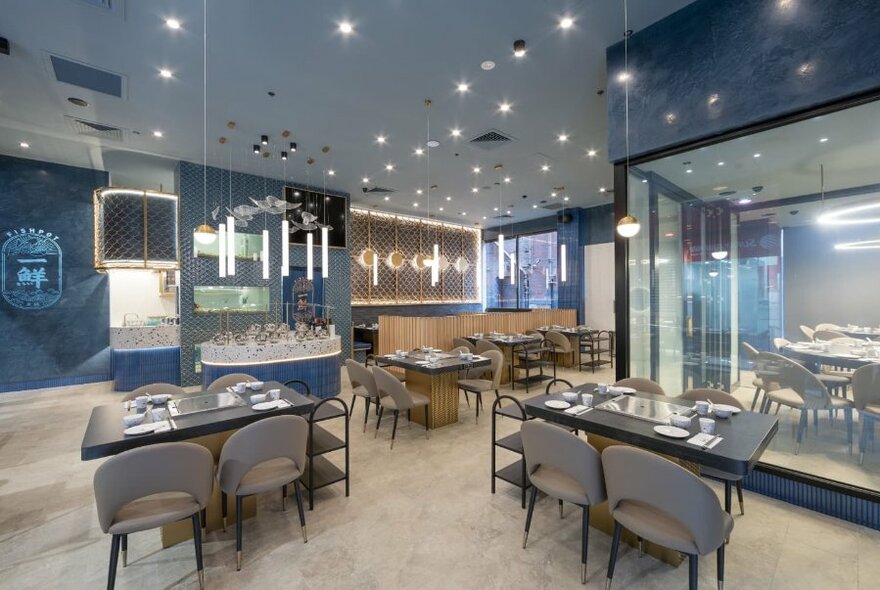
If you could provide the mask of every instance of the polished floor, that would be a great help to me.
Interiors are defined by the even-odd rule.
[[[390,421],[374,439],[371,415],[367,435],[360,432],[364,408],[357,406],[352,425],[352,495],[345,499],[341,485],[319,491],[314,512],[307,512],[309,544],[302,544],[295,508],[281,513],[280,493],[260,497],[259,516],[245,522],[243,570],[235,572],[234,531],[209,533],[205,546],[207,588],[371,588],[579,588],[579,517],[572,507],[560,521],[554,501],[538,501],[527,550],[520,548],[524,516],[517,491],[500,481],[497,495],[489,494],[490,420],[481,418],[478,426],[462,398],[460,423],[433,432],[429,441],[419,426],[400,428],[394,450],[389,449]],[[110,540],[98,529],[91,478],[100,461],[80,462],[79,445],[91,407],[118,399],[107,383],[0,395],[0,589],[101,588],[105,583]],[[746,516],[737,516],[727,558],[726,588],[823,589],[876,588],[880,573],[880,533],[746,492]],[[131,536],[128,568],[118,570],[117,588],[197,588],[192,543],[161,550],[157,531]],[[613,587],[620,589],[670,589],[687,587],[687,569],[668,566],[623,546]],[[590,547],[587,588],[603,588],[610,538],[593,530]],[[715,559],[701,559],[701,587],[714,589]],[[593,374],[564,371],[573,382],[612,380],[610,370]],[[516,428],[509,419],[502,428]],[[527,397],[519,387],[514,395]]]

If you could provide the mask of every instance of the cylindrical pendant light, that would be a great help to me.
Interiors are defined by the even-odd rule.
[[[372,276],[373,286],[378,286],[378,253],[374,251],[372,261]]]
[[[511,252],[510,259],[511,262],[510,281],[511,286],[516,284],[516,276],[517,272],[516,265],[516,254]]]
[[[566,248],[566,244],[562,244],[560,247],[560,258],[559,262],[560,276],[560,282],[567,282],[567,265]]]
[[[321,249],[322,271],[322,278],[329,278],[329,228],[325,227],[321,227]],[[377,259],[377,256],[373,257]]]
[[[218,272],[220,278],[225,278],[227,274],[226,245],[226,231],[224,223],[220,223],[218,230]]]
[[[267,229],[262,230],[262,238],[263,242],[262,247],[262,265],[263,269],[262,278],[265,279],[270,279],[269,268],[269,233]]]
[[[505,277],[505,263],[504,240],[504,234],[499,234],[497,239],[498,251],[498,278],[502,281]]]
[[[431,282],[432,286],[436,286],[439,280],[440,262],[439,250],[439,246],[436,242],[433,246],[433,257],[431,271]]]
[[[307,243],[306,246],[306,266],[307,278],[310,282],[314,280],[313,266],[314,264],[313,255],[313,234],[310,230],[306,236]]]
[[[226,219],[227,235],[226,239],[227,253],[226,257],[227,261],[227,276],[235,276],[236,270],[236,256],[235,233],[235,218],[229,215]]]
[[[289,239],[290,235],[289,230],[289,221],[285,219],[281,222],[282,234],[282,262],[281,275],[285,277],[289,275]]]

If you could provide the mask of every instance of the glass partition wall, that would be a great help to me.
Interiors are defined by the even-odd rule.
[[[498,268],[499,262],[497,241],[488,241],[483,243],[484,277],[487,308],[520,308],[525,309],[556,308],[558,303],[557,231],[536,234],[511,236],[504,240],[504,279],[499,278]]]
[[[791,358],[812,371],[828,395],[844,397],[853,409],[852,455],[844,411],[810,411],[809,427],[804,429],[798,404],[773,404],[769,411],[778,412],[780,428],[763,462],[880,492],[880,448],[873,450],[873,421],[858,412],[859,396],[872,396],[880,405],[880,377],[870,391],[852,391],[852,370],[880,361],[880,307],[876,304],[880,273],[880,102],[873,102],[749,135],[629,166],[627,211],[641,221],[641,231],[627,242],[629,338],[628,374],[656,379],[671,396],[694,387],[710,387],[732,392],[746,407],[761,411],[766,394],[756,395],[756,364],[749,358],[747,348]],[[826,343],[812,341],[811,333],[818,328],[832,328],[820,336]],[[834,380],[828,376],[843,376],[845,386]],[[860,436],[864,453],[860,463]],[[771,388],[791,385],[769,383]]]

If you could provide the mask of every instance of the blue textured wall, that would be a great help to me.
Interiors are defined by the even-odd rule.
[[[17,228],[36,228],[57,234],[62,252],[62,297],[56,304],[46,309],[26,311],[15,309],[0,297],[0,333],[7,345],[0,357],[0,391],[108,380],[110,372],[109,349],[109,301],[107,276],[96,272],[93,265],[93,190],[108,183],[106,172],[4,156],[0,156],[0,242],[6,239],[6,230]]]
[[[270,235],[270,280],[262,280],[262,262],[237,260],[235,277],[218,278],[218,264],[216,259],[194,259],[192,230],[204,221],[203,190],[203,166],[180,161],[176,174],[176,184],[180,196],[181,274],[180,298],[181,320],[181,381],[183,385],[196,385],[201,381],[194,371],[193,345],[209,340],[219,329],[219,316],[215,314],[194,314],[193,309],[193,285],[269,286],[271,305],[281,301],[281,283],[280,269],[281,257],[280,216],[270,215],[265,219]],[[342,339],[342,360],[350,355],[350,273],[348,249],[331,249],[329,253],[330,277],[324,283],[325,303],[336,307],[333,312],[333,320]],[[231,181],[234,204],[249,203],[248,198],[262,199],[268,194],[282,197],[284,184],[281,180],[233,172]],[[208,209],[215,207],[218,195],[229,195],[229,172],[217,168],[207,167]],[[240,314],[231,316],[231,330],[236,331],[244,330],[251,322],[263,322],[263,317]],[[290,266],[305,266],[306,256],[305,248],[301,246],[290,246]],[[257,233],[262,231],[264,224],[263,216],[257,216],[248,228],[239,229],[240,232]],[[316,261],[320,253],[316,248]],[[210,222],[215,229],[218,223]],[[341,193],[327,189],[334,194]]]
[[[699,0],[632,36],[629,43],[630,97],[630,154],[643,154],[707,137],[880,88],[880,43],[876,42],[880,24],[880,2],[869,0]],[[624,86],[616,77],[624,68],[624,49],[622,41],[607,50],[608,68],[609,160],[618,161],[625,157]],[[710,97],[717,94],[718,100],[710,103]]]

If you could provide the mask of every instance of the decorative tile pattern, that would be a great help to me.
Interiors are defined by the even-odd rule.
[[[178,347],[180,343],[180,326],[133,327],[110,327],[110,348],[115,349],[137,349],[159,347]]]
[[[226,366],[219,366],[205,365],[201,375],[201,387],[207,387],[211,382],[224,375],[232,373],[244,373],[263,381],[278,381],[282,383],[294,379],[301,380],[309,384],[311,394],[318,397],[324,398],[338,395],[341,390],[341,375],[340,366],[342,358],[341,353],[333,356],[300,359],[288,362],[265,364]]]
[[[114,382],[114,388],[118,391],[131,391],[143,385],[161,382],[165,383],[180,384],[180,350],[179,346],[135,349],[112,349],[111,354],[111,369]]]
[[[218,345],[208,342],[203,343],[201,347],[201,359],[203,364],[246,363],[250,362],[254,363],[270,361],[281,359],[297,359],[310,356],[327,355],[341,350],[341,339],[339,335],[335,337],[300,341],[292,340],[275,343],[237,345],[239,344]]]

